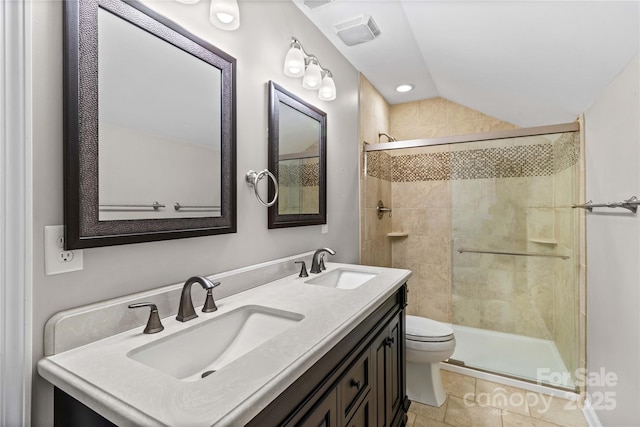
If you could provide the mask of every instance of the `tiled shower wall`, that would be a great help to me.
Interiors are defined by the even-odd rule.
[[[387,173],[374,176],[364,173],[365,163],[363,153],[364,144],[374,144],[379,142],[378,132],[389,133],[389,123],[390,107],[384,99],[362,74],[360,80],[359,100],[360,110],[360,130],[361,142],[359,147],[360,159],[360,215],[361,239],[360,243],[362,264],[390,267],[392,263],[391,258],[391,243],[387,235],[391,230],[391,220],[387,214],[380,221],[377,217],[376,207],[379,199],[387,206],[391,206],[391,183],[390,174],[391,168],[387,165],[380,165]],[[374,165],[365,165],[369,167],[377,167]],[[391,159],[387,154],[386,159]]]
[[[451,166],[466,161],[478,163],[483,161],[472,156],[462,157],[458,156],[453,163],[449,161],[449,146],[397,150],[388,152],[393,156],[392,181],[392,229],[409,232],[408,238],[392,238],[392,267],[412,269],[414,274],[409,284],[410,292],[408,312],[446,322],[452,322],[452,206]],[[443,98],[434,98],[425,100],[390,106],[390,132],[397,140],[438,137],[479,133],[517,128],[515,126]],[[471,168],[454,168],[454,174]],[[470,148],[468,144],[462,144],[466,150]]]
[[[391,177],[363,175],[364,159],[362,155],[364,143],[373,144],[386,141],[386,137],[378,138],[378,132],[389,133],[398,140],[468,134],[497,130],[512,129],[517,127],[443,98],[435,98],[390,106],[365,77],[361,75],[359,96],[360,110],[360,133],[362,141],[359,148],[361,172],[361,204],[360,208],[361,218],[361,262],[365,264],[385,266],[392,266],[392,242],[386,234],[392,231],[392,218],[400,214],[395,210],[390,218],[387,214],[379,221],[375,209],[378,201],[382,201],[387,207],[392,205],[392,192]],[[369,167],[373,163],[386,161],[382,158],[369,161]],[[419,272],[414,269],[414,281]],[[413,299],[415,305],[417,300]]]

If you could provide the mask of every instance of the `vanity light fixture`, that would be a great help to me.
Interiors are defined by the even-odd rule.
[[[231,31],[239,28],[240,22],[239,9],[237,0],[211,0],[210,15],[210,20],[213,25],[221,29]]]
[[[240,22],[239,11],[237,0],[211,0],[210,11],[210,22],[215,26],[221,29],[230,31],[235,30],[239,27]],[[198,3],[201,0],[175,0],[181,3],[190,5]]]
[[[317,57],[306,52],[299,41],[294,37],[292,37],[290,47],[285,58],[284,67],[284,74],[291,77],[303,77],[303,88],[310,90],[318,90],[318,95],[321,100],[330,101],[336,99],[336,88],[331,71],[321,66]]]

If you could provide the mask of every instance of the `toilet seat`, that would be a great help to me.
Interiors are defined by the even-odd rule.
[[[444,342],[454,340],[454,332],[452,328],[443,323],[427,318],[417,316],[407,315],[406,318],[406,330],[405,334],[407,340],[421,342]]]

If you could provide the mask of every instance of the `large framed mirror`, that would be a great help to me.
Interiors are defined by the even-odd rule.
[[[327,118],[326,113],[304,101],[272,81],[269,84],[269,115],[268,119],[269,129],[268,139],[269,159],[269,169],[277,178],[279,185],[279,195],[275,204],[268,209],[268,228],[274,228],[326,224],[326,152]],[[270,182],[269,193],[269,200],[273,200],[275,189]]]
[[[65,136],[65,238],[67,248],[72,249],[143,242],[236,232],[236,174],[235,59],[135,0],[67,0],[65,4],[64,98]]]

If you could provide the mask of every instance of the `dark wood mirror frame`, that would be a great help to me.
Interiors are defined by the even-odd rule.
[[[268,165],[270,171],[280,180],[279,171],[280,154],[279,149],[279,107],[282,103],[319,122],[320,126],[319,145],[319,188],[318,213],[300,214],[280,214],[278,201],[268,209],[268,229],[326,224],[327,187],[326,182],[327,160],[327,114],[304,101],[274,82],[269,81],[269,93],[268,124],[269,128],[268,139],[268,150],[269,154]],[[275,193],[274,184],[269,182],[269,200],[273,200]]]
[[[165,240],[236,232],[236,125],[235,84],[236,60],[208,43],[197,38],[179,26],[135,0],[66,0],[64,4],[64,199],[65,248],[75,249]],[[98,180],[98,54],[98,8],[103,8],[134,25],[193,55],[221,71],[221,215],[216,217],[147,219],[99,221]]]

